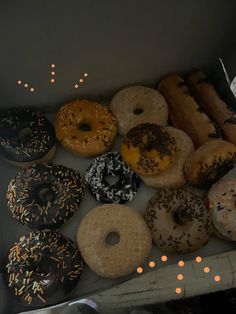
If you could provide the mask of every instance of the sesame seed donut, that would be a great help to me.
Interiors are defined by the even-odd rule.
[[[112,204],[108,205],[102,205],[95,208],[85,216],[79,226],[77,236],[78,242],[82,257],[91,269],[100,276],[110,278],[115,278],[124,276],[136,270],[137,266],[141,265],[149,255],[151,248],[152,241],[150,232],[147,225],[141,215],[136,211],[124,205]]]
[[[213,225],[217,232],[225,238],[236,242],[236,178],[223,178],[212,186],[208,193],[208,197],[210,210],[210,214],[212,219]]]
[[[152,88],[141,86],[131,86],[123,89],[116,93],[111,102],[110,107],[112,112],[116,118],[118,122],[118,131],[120,135],[124,135],[132,128],[139,124],[148,122],[149,123],[154,123],[160,125],[166,125],[168,118],[168,106],[163,96],[159,92]]]
[[[169,126],[164,129],[170,134],[170,136],[175,138],[178,149],[176,156],[173,163],[171,167],[166,170],[167,171],[162,172],[156,176],[141,176],[141,178],[146,185],[151,186],[156,188],[171,187],[179,187],[185,184],[186,180],[183,169],[185,162],[189,156],[194,150],[194,145],[192,141],[188,135],[184,131]]]
[[[8,162],[19,167],[27,167],[35,163],[49,161],[54,157],[56,149],[56,139],[54,129],[51,123],[39,111],[28,109],[10,109],[12,110],[5,111],[0,114],[0,155]]]
[[[107,203],[117,203],[122,204],[132,200],[138,189],[140,185],[140,179],[138,175],[134,172],[122,161],[120,153],[116,152],[109,152],[95,158],[87,171],[85,176],[85,180],[88,187],[95,199],[100,202]],[[109,176],[119,179],[114,183],[109,183],[106,178]]]
[[[12,179],[8,186],[7,197],[8,206],[14,218],[21,223],[32,228],[40,229],[49,228],[57,228],[63,225],[79,208],[83,195],[83,190],[84,190],[80,174],[76,171],[61,165],[50,163],[44,164],[36,164],[19,172],[14,179]]]
[[[205,206],[202,198],[194,193],[189,187],[181,187],[183,188],[158,189],[155,195],[151,198],[145,211],[144,217],[150,228],[154,242],[164,251],[169,252],[174,252],[185,253],[197,250],[207,243],[212,232],[211,222],[208,210]]]
[[[131,129],[126,135],[123,139],[121,145],[121,154],[124,161],[136,172],[141,175],[148,176],[153,176],[158,174],[168,169],[172,164],[177,152],[177,147],[175,138],[168,133],[164,127],[159,126],[155,124],[148,123],[144,123],[137,126]]]
[[[236,160],[236,147],[235,145],[220,139],[212,139],[201,146],[195,151],[190,155],[185,164],[184,170],[188,183],[195,186],[202,187],[208,187],[214,183],[218,180],[234,167]]]
[[[86,100],[76,100],[61,107],[57,114],[55,126],[56,136],[59,141],[66,148],[80,156],[92,156],[104,153],[110,148],[114,141],[117,131],[117,122],[113,115],[103,106],[98,103]]]
[[[12,293],[24,306],[43,307],[57,303],[62,302],[77,284],[81,274],[83,263],[79,251],[71,240],[64,237],[57,231],[44,230],[40,232],[38,231],[21,236],[20,238],[9,251],[6,268],[7,272],[6,277],[7,285]]]

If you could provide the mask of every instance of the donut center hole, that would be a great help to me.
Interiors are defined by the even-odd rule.
[[[143,113],[143,109],[138,107],[139,108],[135,108],[133,111],[133,112],[135,115],[139,115]]]
[[[191,216],[188,212],[186,208],[181,208],[179,209],[173,213],[173,218],[175,222],[176,223],[180,225],[182,225],[190,221],[192,217]]]
[[[43,185],[39,185],[36,189],[35,192],[38,199],[42,204],[47,204],[49,202],[53,203],[53,202],[55,199],[55,194],[53,190],[52,191],[52,186],[49,184],[41,184]]]
[[[91,128],[89,124],[87,123],[81,123],[78,125],[78,129],[83,132],[87,132],[91,131]]]
[[[107,245],[112,245],[110,246],[118,244],[120,241],[120,237],[118,233],[116,232],[110,232],[106,237],[105,241]]]
[[[118,183],[119,179],[119,176],[117,175],[106,175],[104,178],[105,182],[110,185],[114,185]]]
[[[32,138],[33,134],[33,133],[31,129],[27,127],[28,128],[24,128],[19,131],[18,135],[18,139],[22,142],[26,142],[30,140]]]

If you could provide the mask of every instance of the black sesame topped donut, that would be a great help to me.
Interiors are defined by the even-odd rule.
[[[118,152],[109,152],[94,159],[87,172],[85,178],[87,184],[91,192],[97,201],[108,203],[118,203],[122,204],[127,202],[131,200],[136,193],[140,185],[140,179],[138,175],[129,168],[129,166],[122,161],[121,156]],[[117,183],[110,184],[105,178],[109,176],[117,177],[118,179]]]
[[[6,276],[7,284],[12,293],[24,306],[41,307],[57,303],[63,301],[66,297],[76,285],[80,277],[82,270],[82,260],[79,251],[71,240],[64,237],[57,231],[44,230],[40,232],[38,231],[30,233],[21,237],[10,250],[8,257],[6,268],[7,273]]]
[[[36,164],[20,171],[13,180],[9,183],[7,195],[8,206],[14,218],[23,224],[32,228],[42,229],[47,228],[57,228],[64,224],[79,208],[83,195],[83,186],[80,174],[74,170],[61,165],[50,163],[46,163],[44,164]]]
[[[54,128],[50,122],[38,111],[27,109],[11,109],[0,114],[0,154],[6,160],[19,166],[26,167],[35,162],[47,161],[51,160],[55,152],[55,147],[56,141]]]

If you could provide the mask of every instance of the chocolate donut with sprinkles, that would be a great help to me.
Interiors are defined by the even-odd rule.
[[[77,284],[81,274],[83,265],[80,253],[72,241],[64,237],[57,231],[44,230],[30,233],[21,237],[10,250],[6,267],[6,278],[7,284],[13,295],[25,306],[42,307],[54,304],[64,300]]]
[[[194,251],[200,249],[203,245],[207,244],[212,233],[212,225],[208,209],[205,206],[203,199],[189,187],[186,186],[181,188],[169,188],[158,189],[156,193],[149,202],[145,212],[145,219],[148,224],[151,231],[154,242],[163,250],[167,252],[172,252],[185,253]]]
[[[84,188],[80,174],[76,171],[61,165],[50,163],[46,163],[44,164],[36,164],[20,171],[13,180],[9,183],[7,194],[7,200],[8,206],[14,218],[24,225],[37,229],[52,228],[57,228],[64,224],[78,210],[83,196]]]
[[[20,167],[27,167],[35,163],[50,161],[54,156],[56,149],[56,140],[54,128],[50,122],[39,111],[28,109],[11,109],[0,114],[0,154],[4,159],[13,164]]]
[[[101,202],[108,203],[117,203],[122,204],[132,200],[138,189],[140,185],[140,180],[138,175],[129,168],[129,166],[122,161],[120,153],[116,152],[109,152],[94,159],[87,172],[85,176],[85,180],[87,184],[89,189],[96,200]],[[106,179],[107,176],[117,177],[119,181],[110,184]]]

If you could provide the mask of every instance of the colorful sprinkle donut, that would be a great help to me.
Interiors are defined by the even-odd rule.
[[[49,228],[57,228],[64,224],[79,208],[83,195],[83,186],[80,174],[76,171],[61,165],[50,163],[44,164],[36,164],[19,172],[16,176],[10,183],[8,187],[7,196],[8,206],[14,218],[24,225],[34,228],[40,229]]]
[[[44,230],[43,232],[36,231],[23,236],[18,240],[10,250],[8,257],[8,262],[6,266],[7,272],[6,278],[8,286],[14,296],[25,306],[42,307],[63,301],[65,298],[77,284],[82,271],[82,260],[79,251],[71,240],[64,237],[57,231]]]
[[[118,203],[122,204],[132,200],[138,189],[140,185],[140,180],[138,175],[134,172],[122,161],[121,156],[118,152],[109,152],[101,156],[96,157],[93,161],[88,170],[85,176],[85,180],[91,192],[97,201],[108,203]],[[111,184],[106,180],[106,176],[118,177],[117,183]]]
[[[50,122],[39,112],[31,109],[13,109],[0,114],[0,155],[6,160],[18,166],[27,167],[34,163],[39,162],[48,161],[52,159],[55,153],[56,139],[54,129]]]

